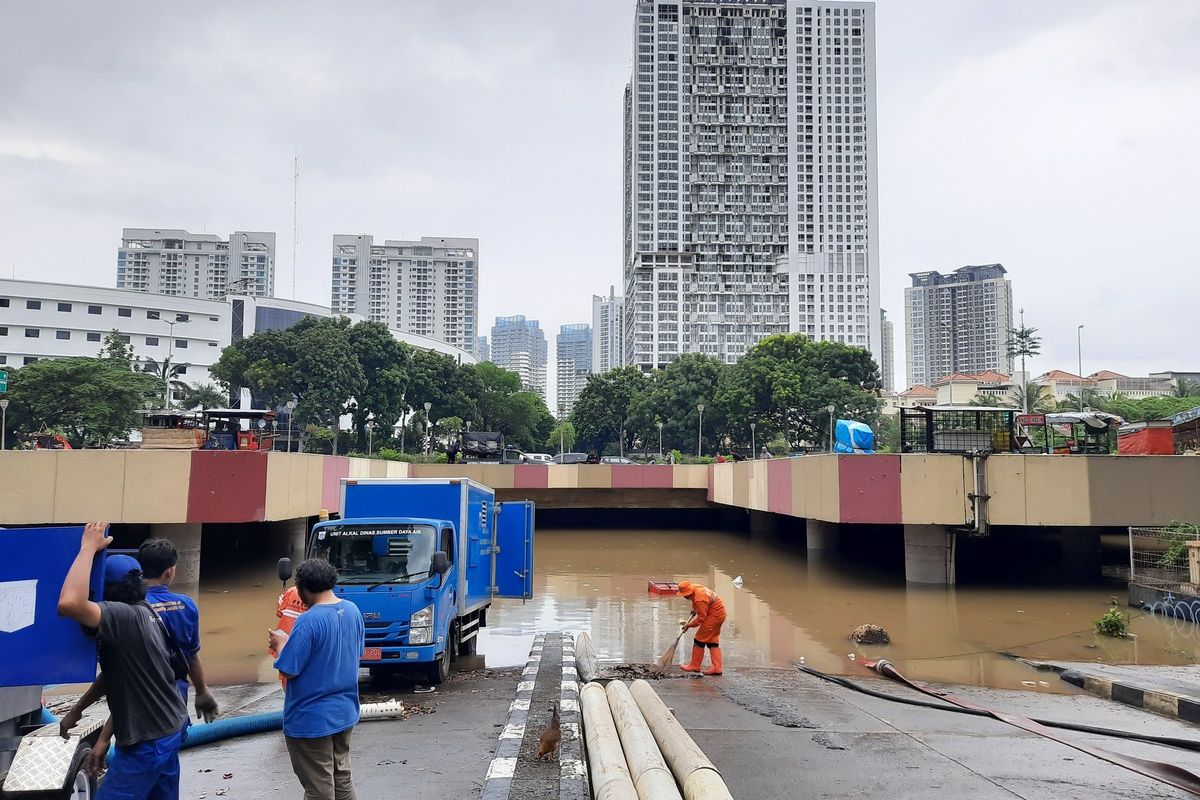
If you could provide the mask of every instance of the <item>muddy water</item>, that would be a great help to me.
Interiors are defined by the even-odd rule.
[[[1004,651],[1030,658],[1141,664],[1192,664],[1200,660],[1200,628],[1132,611],[1134,640],[1115,640],[1093,635],[1090,623],[1108,607],[1111,596],[1124,601],[1123,586],[1072,589],[968,587],[950,589],[909,587],[896,575],[875,573],[747,537],[717,532],[601,530],[538,530],[534,601],[497,601],[479,645],[488,667],[523,664],[535,631],[589,631],[602,658],[631,663],[651,663],[671,644],[689,607],[685,600],[647,594],[647,579],[701,581],[721,594],[730,615],[722,636],[727,665],[788,668],[801,657],[811,667],[832,672],[851,672],[849,655],[862,653],[890,659],[914,678],[993,687],[1064,691],[1065,685],[999,654]],[[274,679],[263,644],[280,587],[269,564],[259,572],[206,573],[199,596],[205,661],[210,680],[219,684]],[[884,647],[858,647],[846,635],[861,623],[880,624],[890,632],[894,644]],[[686,638],[678,651],[681,658],[690,649]],[[732,584],[738,575],[744,580],[741,589]]]

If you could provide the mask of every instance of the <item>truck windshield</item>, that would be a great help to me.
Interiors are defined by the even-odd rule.
[[[374,584],[386,581],[400,584],[418,582],[428,577],[436,542],[435,528],[428,525],[336,525],[318,528],[311,557],[326,559],[337,569],[340,584]]]

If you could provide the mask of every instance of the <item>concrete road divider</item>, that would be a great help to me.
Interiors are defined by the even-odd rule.
[[[640,800],[680,800],[681,796],[676,785],[675,779],[667,766],[651,731],[628,687],[620,681],[611,681],[606,688],[608,702],[631,776]]]
[[[630,687],[630,692],[636,703],[678,785],[682,787],[684,800],[732,800],[732,796],[716,768],[696,743],[691,738],[647,682],[643,680],[634,680]]]
[[[583,686],[580,694],[593,796],[597,800],[640,800],[631,778],[622,744],[617,732],[604,687],[593,683]]]

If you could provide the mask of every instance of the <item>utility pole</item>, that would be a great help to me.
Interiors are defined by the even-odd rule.
[[[1078,373],[1079,377],[1079,409],[1082,413],[1084,409],[1084,379],[1082,367],[1082,353],[1081,340],[1082,330],[1085,326],[1081,324],[1077,326]]]
[[[9,404],[9,399],[0,399],[0,451],[6,450],[6,410]]]
[[[298,156],[298,150],[294,157],[293,215],[292,279],[292,299],[295,300],[297,296],[297,260],[298,238],[298,181],[299,177]]]
[[[702,432],[703,420],[704,404],[697,404],[698,413],[699,412],[698,435],[697,458],[702,457]]]

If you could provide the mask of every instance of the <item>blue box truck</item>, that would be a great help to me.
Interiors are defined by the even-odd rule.
[[[496,503],[494,490],[468,479],[346,479],[341,480],[341,519],[318,522],[309,535],[306,556],[327,559],[339,572],[334,594],[357,605],[363,614],[366,640],[361,665],[376,675],[401,670],[423,673],[424,681],[436,684],[446,680],[453,657],[474,653],[480,628],[484,627],[493,597],[532,598],[535,506],[529,501]],[[283,566],[281,576],[290,575],[290,568]]]

